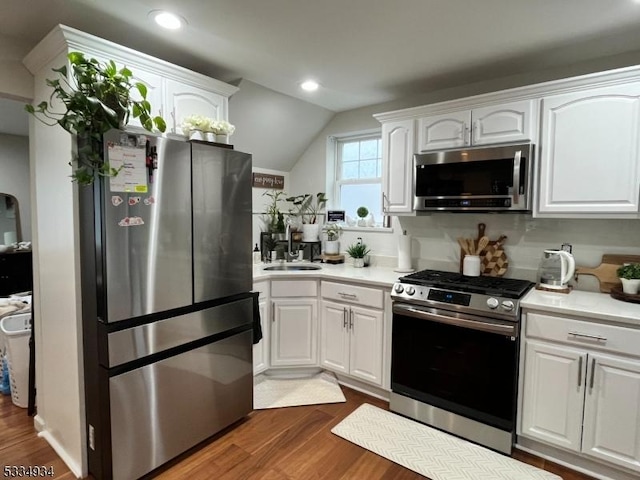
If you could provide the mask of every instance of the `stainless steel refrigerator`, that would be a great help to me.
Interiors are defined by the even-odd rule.
[[[84,362],[89,471],[97,478],[132,479],[142,476],[237,421],[252,410],[253,387],[252,364],[253,309],[251,247],[251,155],[215,145],[124,133],[115,131],[104,137],[105,160],[120,171],[116,177],[103,179],[90,187],[80,187],[80,205]]]

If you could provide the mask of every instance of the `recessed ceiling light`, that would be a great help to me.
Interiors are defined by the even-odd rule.
[[[184,23],[187,23],[180,17],[172,13],[165,11],[156,10],[151,12],[150,15],[158,25],[162,27],[167,29],[174,30],[181,28]]]
[[[316,90],[319,88],[319,84],[315,81],[311,80],[307,80],[300,85],[303,90],[311,92]]]

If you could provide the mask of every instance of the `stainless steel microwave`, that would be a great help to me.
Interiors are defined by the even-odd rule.
[[[414,210],[419,211],[457,211],[461,212],[500,211],[510,212],[531,210],[534,144],[529,143],[523,144],[468,148],[418,154],[414,154]]]

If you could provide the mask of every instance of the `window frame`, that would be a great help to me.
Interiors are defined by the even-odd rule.
[[[382,132],[381,128],[341,134],[328,137],[328,141],[329,161],[327,162],[328,170],[327,180],[332,182],[331,188],[326,189],[332,191],[332,196],[331,207],[337,209],[341,204],[341,185],[360,185],[379,184],[382,192],[383,180],[382,149]],[[349,179],[340,179],[342,171],[342,164],[340,152],[341,145],[348,142],[363,141],[361,140],[374,139],[380,141],[380,176],[376,177]],[[383,220],[382,218],[377,221],[377,226],[366,228],[387,229],[382,226]],[[363,228],[361,227],[352,227],[355,228]],[[380,200],[382,204],[382,197]],[[384,212],[382,214],[384,218]]]

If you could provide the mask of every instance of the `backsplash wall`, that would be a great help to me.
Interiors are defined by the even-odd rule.
[[[459,267],[460,252],[457,237],[477,237],[477,225],[481,222],[486,224],[486,236],[495,241],[502,233],[508,237],[503,245],[509,261],[507,277],[520,278],[536,281],[538,266],[544,249],[559,248],[562,243],[571,243],[577,266],[598,266],[604,253],[611,253],[640,255],[640,220],[547,219],[534,219],[531,215],[515,214],[433,214],[428,216],[408,217],[394,217],[392,222],[393,232],[345,231],[341,239],[341,251],[359,236],[372,250],[373,264],[396,266],[398,237],[404,229],[411,237],[412,268],[421,269],[429,268],[456,271]],[[598,282],[593,276],[580,276],[578,283],[573,282],[576,289],[598,291]]]

